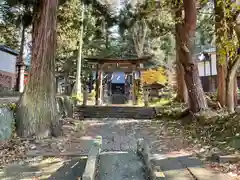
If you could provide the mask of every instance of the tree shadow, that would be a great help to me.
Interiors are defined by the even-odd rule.
[[[10,165],[0,170],[0,179],[2,180],[17,179],[30,179],[39,178],[45,180],[61,180],[76,179],[79,177],[81,177],[85,168],[87,157],[75,157],[73,158],[64,159],[58,158],[46,158],[42,160],[34,162],[27,162],[23,164],[16,164]]]
[[[48,178],[45,180],[65,180],[76,179],[76,180],[81,178],[84,172],[85,167],[86,165],[86,161],[87,159],[77,157],[79,158],[74,158],[69,162],[68,163],[64,163],[64,165],[55,172]]]
[[[43,173],[44,174],[50,174],[57,170],[58,169],[63,165],[65,160],[58,158],[47,158],[43,159],[39,158],[34,158],[32,159],[26,160],[22,163],[19,163],[11,164],[1,169],[0,174],[0,178],[1,180],[14,179],[24,179],[29,178],[27,179],[32,179],[35,177],[41,177]]]

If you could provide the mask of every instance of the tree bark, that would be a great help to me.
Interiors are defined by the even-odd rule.
[[[222,2],[218,2],[218,0],[214,0],[215,12],[215,23],[216,43],[216,49],[217,69],[217,87],[218,85],[217,99],[221,105],[222,107],[226,106],[226,76],[227,72],[226,59],[227,58],[225,55],[225,57],[220,53],[222,48],[222,38],[225,34],[225,28],[223,28],[224,24],[224,10]]]
[[[196,22],[197,18],[196,13],[196,1],[194,0],[183,0],[184,9],[185,15],[180,34],[180,41],[181,45],[179,50],[180,56],[180,60],[184,69],[185,73],[185,80],[188,92],[189,98],[189,109],[194,113],[196,113],[200,111],[208,109],[208,107],[204,92],[202,86],[199,75],[196,59],[193,57],[192,50],[194,43],[194,39],[196,28]]]
[[[240,59],[239,50],[238,48],[238,53],[235,58],[231,61],[229,61],[228,66],[229,66],[228,69],[226,81],[227,82],[226,91],[226,100],[227,108],[230,113],[232,113],[234,112],[236,103],[235,102],[235,89],[236,77],[237,71],[240,65]],[[240,45],[240,17],[238,14],[236,21],[235,29],[235,33],[236,33],[239,45]]]
[[[135,51],[136,52],[138,57],[141,58],[139,57],[143,56],[144,50],[144,45],[146,41],[146,38],[148,30],[147,24],[145,19],[141,19],[140,21],[135,22],[135,23],[132,28],[132,38],[134,43]],[[143,94],[143,84],[142,84],[140,76],[141,76],[141,72],[139,70],[139,84],[135,78],[133,83],[136,87],[135,100],[136,105],[137,104],[139,103],[139,99],[144,99]]]
[[[22,26],[21,37],[21,41],[19,55],[19,61],[23,62],[24,47],[25,39],[25,34],[26,28],[23,24]]]
[[[56,39],[56,28],[57,12],[58,0],[39,0],[35,5],[34,10],[35,14],[34,19],[33,30],[32,65],[30,71],[29,81],[27,85],[24,93],[21,98],[17,110],[17,116],[16,120],[17,126],[17,132],[19,136],[24,137],[30,137],[35,136],[39,138],[45,137],[51,135],[56,136],[61,135],[61,131],[60,124],[57,117],[56,99],[55,84],[55,61]]]
[[[233,63],[227,74],[226,82],[227,82],[226,90],[226,94],[227,100],[226,98],[227,108],[230,113],[233,113],[235,110],[235,83],[236,83],[235,79],[236,77],[236,73],[239,67],[240,63],[240,57],[238,56],[233,62]]]
[[[178,59],[177,61],[176,70],[177,76],[176,81],[177,79],[177,98],[176,96],[177,101],[182,102],[188,103],[188,95],[185,81],[184,76],[184,70],[182,66],[180,61]]]
[[[226,70],[227,72],[226,64],[224,63],[218,62],[220,61],[219,58],[220,60],[220,55],[218,55],[218,48],[216,49],[217,51],[217,87],[218,85],[217,94],[217,99],[221,105],[222,107],[226,106]]]
[[[234,79],[234,99],[235,107],[238,106],[238,89],[237,78],[237,74],[236,72],[236,77]]]
[[[228,112],[233,113],[235,108],[236,103],[235,102],[235,89],[236,77],[237,71],[240,65],[240,48],[238,48],[236,58],[235,56],[233,60],[229,60],[228,64],[227,81],[226,94],[227,100],[226,100]],[[232,22],[229,23],[231,30],[233,30],[234,28],[238,41],[239,46],[240,44],[240,16],[239,12],[235,12],[238,14],[233,14],[232,17],[232,21],[236,22],[235,23],[235,27],[232,26]],[[240,2],[239,0],[235,3],[239,6],[240,6]],[[230,35],[232,35],[232,33],[230,30]]]
[[[18,66],[17,65],[17,70],[16,87],[16,91],[18,91],[22,93],[23,92],[24,84],[24,71],[22,70],[22,66],[24,66],[24,62],[23,57],[24,50],[25,36],[25,32],[26,28],[23,24],[22,26],[21,35],[21,40],[20,49],[17,62]],[[23,72],[23,76],[22,74]]]
[[[177,98],[176,96],[177,101],[188,103],[188,95],[185,81],[184,77],[184,73],[185,73],[181,63],[179,49],[181,45],[180,41],[180,37],[179,37],[181,30],[181,25],[180,20],[182,17],[182,9],[177,6],[176,7],[175,15],[176,21],[177,21],[175,25],[175,29],[176,51],[176,72],[177,90]]]
[[[73,90],[73,95],[75,95],[77,97],[81,97],[82,93],[82,84],[81,80],[82,80],[81,76],[82,60],[82,53],[83,37],[83,33],[84,27],[83,23],[84,19],[85,6],[83,2],[82,4],[82,8],[81,19],[82,17],[80,29],[79,44],[78,55],[77,66],[76,81],[75,86]]]
[[[71,86],[69,80],[68,76],[69,78],[69,74],[68,70],[65,70],[64,75],[64,93],[65,95],[70,96],[71,92]],[[76,83],[73,85],[76,86]]]

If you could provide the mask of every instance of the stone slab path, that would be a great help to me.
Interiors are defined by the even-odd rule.
[[[161,167],[161,170],[164,174],[166,179],[169,180],[210,180],[214,179],[221,180],[229,180],[233,179],[229,176],[221,173],[215,172],[205,168],[204,167],[201,161],[193,156],[190,155],[186,156],[172,157],[167,155],[163,155],[161,159],[157,157],[155,159],[153,158],[156,165]]]
[[[51,153],[67,152],[72,151],[84,153],[89,151],[88,143],[94,137],[99,135],[102,136],[102,152],[100,156],[100,166],[98,169],[97,180],[141,180],[146,179],[141,161],[137,157],[135,152],[137,149],[137,138],[144,138],[150,146],[151,152],[156,166],[160,166],[167,180],[236,180],[224,174],[217,173],[205,168],[200,161],[191,155],[191,149],[185,149],[190,146],[184,142],[181,136],[181,132],[172,133],[168,132],[169,128],[166,128],[164,121],[137,120],[135,119],[119,119],[105,118],[103,119],[87,119],[83,121],[83,129],[78,132],[67,130],[68,126],[64,126],[66,137],[61,138],[57,141],[53,139],[45,140],[44,143],[35,144],[34,151],[43,153],[42,150],[46,153],[50,150]],[[55,157],[44,159],[42,157],[38,159],[33,158],[29,163],[10,166],[0,170],[0,180],[9,180],[22,179],[20,180],[35,179],[32,177],[37,177],[41,179],[78,179],[80,166],[81,163],[75,164],[78,162],[71,158],[58,156],[59,158]]]
[[[100,156],[99,173],[97,178],[95,179],[100,180],[145,180],[143,169],[143,165],[139,158],[138,158],[134,152],[108,152],[106,153],[102,153]]]
[[[153,122],[149,120],[119,119],[107,118],[101,119],[88,119],[83,122],[88,126],[86,136],[94,136],[101,135],[103,140],[102,149],[104,152],[115,151],[126,151],[131,153],[125,154],[109,154],[101,155],[100,160],[99,176],[97,180],[111,180],[126,179],[126,180],[131,179],[141,180],[143,177],[142,164],[136,159],[137,157],[134,152],[137,148],[137,138],[143,138],[150,144],[151,152],[155,157],[156,165],[160,166],[167,180],[205,180],[220,179],[233,180],[229,176],[213,172],[202,165],[201,161],[192,156],[191,152],[183,151],[185,146],[179,131],[179,136],[175,135],[169,135],[165,130],[164,124]],[[130,178],[132,174],[134,178]],[[132,166],[127,166],[132,163]],[[135,172],[139,175],[138,177]]]

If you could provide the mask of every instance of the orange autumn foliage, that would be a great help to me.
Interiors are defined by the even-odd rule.
[[[167,77],[166,77],[164,68],[160,67],[156,69],[149,69],[145,71],[142,72],[141,79],[142,83],[145,84],[159,83],[162,84],[166,83],[167,79]]]

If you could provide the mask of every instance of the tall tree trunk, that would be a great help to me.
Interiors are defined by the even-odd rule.
[[[143,55],[144,51],[144,45],[146,41],[146,38],[148,30],[147,24],[145,19],[141,19],[140,21],[136,21],[132,29],[132,36],[135,49],[135,53],[136,52],[138,57],[140,58]],[[139,102],[139,99],[144,99],[143,96],[143,85],[141,81],[141,73],[142,72],[138,71],[139,75],[139,81],[137,84],[137,79],[136,81],[135,77],[133,82],[136,86],[137,90],[135,94],[136,100],[136,104],[140,103]]]
[[[71,87],[68,76],[69,76],[69,74],[68,70],[65,70],[64,75],[64,94],[68,96],[71,94],[71,90],[70,92]]]
[[[33,32],[32,65],[30,71],[29,81],[24,93],[21,98],[17,110],[17,116],[16,120],[17,124],[17,132],[19,136],[24,137],[30,137],[35,136],[39,138],[51,135],[56,136],[61,134],[59,122],[57,116],[55,84],[55,61],[56,39],[56,28],[57,12],[58,0],[40,0],[35,5],[34,10],[35,14],[33,28]]]
[[[230,113],[233,113],[235,110],[235,86],[236,80],[235,82],[236,77],[236,73],[239,67],[240,63],[240,57],[236,57],[236,58],[233,63],[233,64],[229,70],[227,74],[226,83],[227,81],[226,91],[226,95],[227,99],[226,100],[227,108]]]
[[[107,22],[105,25],[105,32],[106,30],[105,38],[106,36],[105,43],[105,48],[108,49],[109,45],[109,32]]]
[[[23,24],[22,26],[21,37],[21,41],[19,55],[19,61],[23,61],[24,48],[25,38],[25,34],[26,28]]]
[[[221,106],[225,106],[226,104],[226,76],[227,72],[226,59],[228,57],[221,55],[222,43],[222,38],[225,34],[224,23],[224,10],[222,2],[221,2],[218,0],[214,0],[215,12],[215,23],[216,43],[216,49],[217,69],[217,87],[218,85],[217,99],[221,105]]]
[[[184,10],[185,14],[184,23],[182,23],[182,26],[180,36],[181,45],[179,50],[181,63],[182,63],[185,73],[185,80],[188,91],[189,99],[189,106],[190,110],[194,113],[196,113],[202,110],[206,110],[208,107],[204,92],[202,86],[199,75],[196,59],[193,57],[192,52],[193,47],[196,28],[196,19],[197,21],[196,12],[196,1],[194,0],[183,0]]]
[[[237,74],[236,72],[236,77],[234,79],[234,98],[235,108],[238,104],[238,89],[237,78]]]
[[[24,51],[25,35],[25,32],[26,28],[23,24],[22,26],[21,35],[21,41],[19,54],[18,59],[17,65],[18,63],[17,69],[18,67],[17,72],[16,87],[16,91],[18,91],[22,93],[24,88],[24,61],[23,57]]]
[[[83,2],[82,4],[82,8],[81,17],[82,18],[81,22],[80,31],[79,42],[78,57],[77,66],[76,81],[75,85],[73,89],[73,93],[76,97],[80,97],[81,95],[82,86],[81,85],[81,75],[82,53],[83,36],[83,31],[84,27],[83,23],[84,19],[85,6]]]
[[[174,70],[173,66],[174,66],[175,61],[172,61],[174,60],[170,57],[168,51],[165,56],[165,59],[167,66],[166,72],[167,76],[167,80],[169,87],[173,88],[173,84],[174,78],[173,80],[174,76],[173,75],[175,70],[177,69]]]
[[[180,61],[177,58],[176,71],[177,75],[176,73],[177,78],[176,76],[177,84],[177,98],[176,96],[177,101],[188,103],[188,94],[185,81],[184,76],[184,70]]]
[[[234,101],[235,102],[234,98],[235,92],[234,94],[235,86],[235,80],[237,71],[240,65],[240,58],[239,51],[240,51],[238,48],[238,53],[234,60],[232,60],[230,65],[229,66],[227,76],[227,82],[226,93],[227,101],[226,99],[227,107],[228,111],[232,113],[233,112],[234,112],[235,105]],[[237,36],[239,45],[240,45],[240,16],[238,15],[236,20],[235,31],[235,32]],[[239,3],[238,5],[240,5]]]
[[[226,106],[226,70],[227,72],[226,64],[224,63],[218,62],[220,61],[219,58],[220,60],[220,55],[218,55],[218,51],[219,51],[217,47],[216,51],[217,49],[217,84],[218,88],[217,89],[217,99],[221,105],[222,107]]]
[[[180,6],[176,6],[175,16],[176,20],[175,28],[176,52],[176,72],[177,90],[177,96],[176,98],[178,101],[188,103],[188,95],[185,81],[184,76],[185,73],[181,63],[180,56],[179,49],[181,45],[180,41],[180,37],[179,36],[181,31],[181,27],[182,9],[178,7]]]

